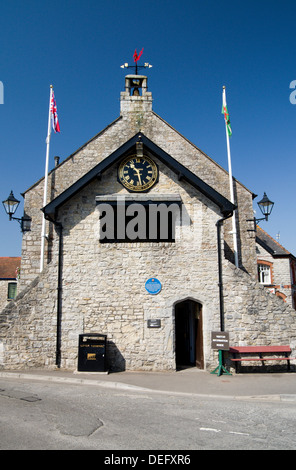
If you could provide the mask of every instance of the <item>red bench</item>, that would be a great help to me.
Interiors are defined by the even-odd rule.
[[[287,360],[287,369],[290,370],[290,359],[296,359],[289,356],[291,354],[291,350],[290,346],[284,345],[286,346],[244,346],[230,347],[229,352],[234,356],[230,360],[234,362],[235,366],[236,372],[238,372],[237,363],[244,361],[261,361],[263,365],[263,361],[280,361]],[[278,357],[271,356],[271,354],[278,355]],[[238,354],[241,357],[237,357]]]

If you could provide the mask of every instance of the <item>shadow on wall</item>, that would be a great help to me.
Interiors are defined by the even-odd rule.
[[[107,340],[106,353],[107,351],[107,369],[111,372],[118,372],[125,371],[126,369],[126,362],[122,354],[114,342],[112,341]]]

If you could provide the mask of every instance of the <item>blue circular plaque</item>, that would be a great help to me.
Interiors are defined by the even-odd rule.
[[[162,287],[162,286],[159,280],[155,278],[151,278],[147,280],[145,284],[145,287],[148,293],[154,295],[159,293]]]

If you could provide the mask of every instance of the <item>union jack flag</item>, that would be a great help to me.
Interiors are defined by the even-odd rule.
[[[52,90],[51,104],[50,109],[51,115],[52,125],[54,132],[60,132],[60,127],[58,119],[57,108],[55,99],[54,95],[54,91]]]

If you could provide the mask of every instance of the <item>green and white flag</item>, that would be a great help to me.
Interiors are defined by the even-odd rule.
[[[227,107],[226,98],[225,87],[223,87],[223,99],[222,110],[222,114],[224,114],[226,129],[227,127],[228,136],[230,136],[232,135],[232,131],[230,122],[229,115]]]
[[[230,145],[229,138],[232,134],[232,132],[226,100],[226,90],[224,85],[223,87],[222,113],[224,114],[225,122],[225,128],[227,148],[228,159],[229,173],[230,195],[230,200],[234,205],[234,191],[233,184],[232,169],[231,160]],[[235,262],[235,266],[239,268],[238,251],[237,235],[236,226],[236,222],[235,209],[232,216],[232,223],[233,245],[233,249]]]

